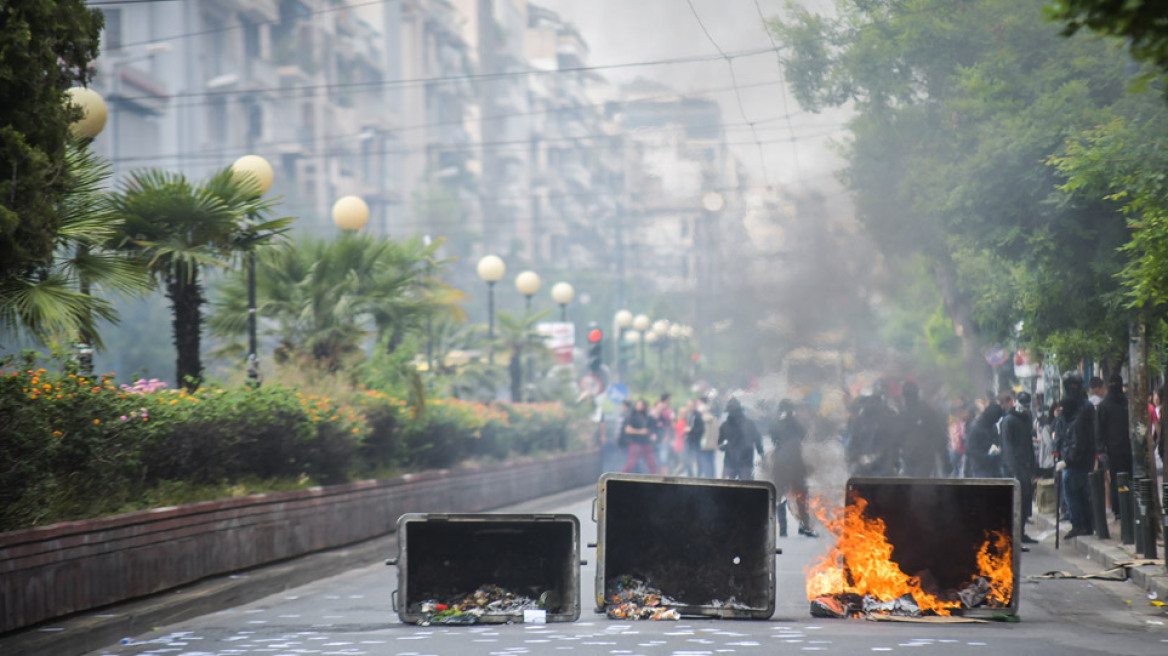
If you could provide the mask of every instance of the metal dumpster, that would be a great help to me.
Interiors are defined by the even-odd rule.
[[[604,611],[612,597],[605,592],[610,583],[628,576],[651,585],[677,604],[670,603],[680,614],[732,618],[770,619],[775,607],[775,488],[770,482],[683,478],[629,474],[603,474],[599,482],[596,515],[598,526],[596,589],[596,610]]]
[[[579,616],[579,520],[572,514],[406,514],[398,519],[398,557],[387,562],[398,567],[398,586],[393,595],[393,607],[403,622],[413,623],[429,619],[430,614],[423,611],[423,604],[430,602],[448,606],[486,586],[504,589],[518,597],[537,601],[548,622],[574,622]],[[522,622],[524,617],[523,609],[511,608],[502,610],[483,607],[474,621],[484,623]]]
[[[892,558],[906,574],[926,577],[936,589],[944,591],[958,590],[979,573],[978,556],[989,535],[1003,534],[1009,548],[1010,580],[1004,584],[1009,591],[1008,602],[979,607],[953,609],[953,614],[976,617],[1016,614],[1019,606],[1020,518],[1020,487],[1014,479],[925,479],[903,478],[853,478],[847,482],[847,504],[854,505],[859,497],[867,503],[863,516],[884,521],[886,539],[892,547]]]

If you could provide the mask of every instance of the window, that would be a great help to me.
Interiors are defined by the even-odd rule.
[[[116,51],[121,49],[123,45],[122,22],[122,9],[103,9],[105,24],[103,43],[108,51]]]

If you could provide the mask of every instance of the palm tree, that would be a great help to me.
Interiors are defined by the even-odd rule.
[[[503,311],[497,314],[498,331],[495,346],[510,353],[508,367],[510,379],[510,390],[512,402],[518,403],[523,400],[522,389],[523,355],[525,350],[537,351],[545,349],[540,339],[540,335],[534,328],[536,324],[548,316],[548,309],[533,314],[525,312],[521,317]]]
[[[428,315],[441,312],[461,312],[453,305],[461,296],[432,275],[446,262],[433,259],[438,245],[422,246],[418,240],[394,241],[372,236],[348,234],[337,240],[302,239],[290,250],[260,254],[257,263],[257,287],[263,299],[258,308],[259,317],[267,320],[265,332],[278,338],[277,359],[301,357],[328,371],[335,371],[360,356],[362,345],[372,335],[384,340],[389,351],[394,350],[408,332],[420,329]],[[246,326],[246,303],[244,279],[232,276],[220,286],[209,325],[215,335],[231,338],[241,336]]]
[[[153,280],[162,285],[172,305],[174,339],[177,353],[176,379],[190,389],[197,387],[202,380],[201,345],[202,319],[201,306],[206,302],[199,273],[209,267],[227,267],[241,254],[275,238],[286,230],[289,218],[258,221],[251,218],[266,216],[275,202],[254,196],[253,183],[235,178],[229,168],[215,174],[202,185],[194,184],[181,174],[155,170],[133,173],[123,189],[110,197],[114,210],[124,221],[122,233],[116,242],[118,247],[134,254],[146,265]]]
[[[51,336],[83,336],[81,340],[101,345],[94,319],[117,320],[113,306],[100,294],[109,293],[123,297],[139,294],[148,289],[148,280],[142,267],[130,257],[108,248],[108,243],[119,234],[121,220],[111,209],[102,189],[110,174],[110,165],[96,157],[86,143],[70,140],[66,145],[64,173],[68,178],[68,190],[57,210],[59,222],[54,257],[22,275],[0,279],[0,331],[29,336],[43,344]]]

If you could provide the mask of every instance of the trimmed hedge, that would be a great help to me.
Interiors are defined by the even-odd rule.
[[[415,470],[447,467],[470,458],[504,459],[513,455],[560,451],[569,447],[572,420],[561,404],[481,404],[449,399],[429,400],[422,411],[379,391],[358,393],[347,403],[281,386],[205,388],[190,392],[168,389],[156,381],[139,381],[133,386],[116,386],[112,374],[89,378],[37,368],[32,355],[0,365],[0,451],[6,455],[0,470],[0,531],[99,515],[146,505],[159,488],[203,486],[228,488],[246,481],[283,487],[338,483],[401,469]]]

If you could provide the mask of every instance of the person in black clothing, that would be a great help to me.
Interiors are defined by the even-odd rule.
[[[1037,463],[1034,451],[1034,424],[1029,409],[1031,398],[1030,393],[1022,392],[1017,395],[1014,407],[1007,412],[1001,424],[1002,463],[1005,474],[1017,480],[1020,485],[1021,507],[1022,543],[1032,543],[1037,542],[1025,533],[1025,526],[1031,515],[1034,491],[1034,482],[1037,472]]]
[[[1003,408],[997,403],[990,403],[970,426],[966,441],[966,455],[969,465],[971,476],[977,478],[995,478],[1001,476],[1001,447],[997,430],[997,423],[1005,414]]]
[[[1095,409],[1086,398],[1081,376],[1072,372],[1063,378],[1064,396],[1060,413],[1056,423],[1057,444],[1059,449],[1056,470],[1062,473],[1063,494],[1066,499],[1072,528],[1064,538],[1068,539],[1091,534],[1093,529],[1093,519],[1091,514],[1088,485],[1088,475],[1095,464],[1096,447],[1095,432]]]
[[[695,398],[690,401],[685,408],[686,431],[685,436],[685,458],[686,472],[688,476],[695,477],[699,475],[699,462],[702,438],[705,434],[705,425],[699,406],[699,401]]]
[[[934,477],[939,469],[946,476],[950,475],[952,468],[947,448],[948,440],[948,427],[945,418],[927,403],[920,399],[918,385],[910,380],[904,384],[902,391],[905,405],[904,411],[900,414],[901,448],[900,458],[903,465],[903,475],[910,477]]]
[[[1096,408],[1097,426],[1097,451],[1101,467],[1109,472],[1109,496],[1111,508],[1115,518],[1119,517],[1117,473],[1132,473],[1133,459],[1129,429],[1129,420],[1128,399],[1123,390],[1123,382],[1120,374],[1113,374],[1108,379],[1106,395]]]
[[[737,398],[732,398],[727,404],[727,418],[720,427],[719,436],[719,447],[725,454],[723,464],[723,477],[729,479],[752,480],[754,459],[756,451],[760,456],[764,453],[760,434],[756,426],[745,414],[740,402]]]
[[[621,441],[628,444],[629,454],[625,465],[622,471],[626,473],[633,471],[639,461],[643,460],[650,474],[656,474],[658,469],[651,436],[652,425],[647,410],[647,404],[643,399],[639,399],[625,420],[621,428]]]
[[[809,537],[819,537],[811,528],[808,501],[807,469],[802,453],[802,446],[807,430],[797,418],[794,405],[788,398],[779,402],[777,414],[773,415],[768,423],[768,433],[774,448],[770,455],[768,470],[772,481],[783,498],[778,507],[779,537],[787,537],[787,510],[792,497],[796,504],[799,522],[798,534]]]
[[[896,415],[886,404],[882,395],[877,393],[857,398],[847,429],[849,437],[846,456],[851,476],[892,476],[896,474],[899,451],[896,426]]]

